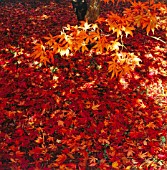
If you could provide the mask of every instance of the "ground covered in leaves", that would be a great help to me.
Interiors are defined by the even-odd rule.
[[[0,121],[1,125],[0,134],[1,139],[0,148],[0,169],[8,170],[9,169],[43,170],[56,169],[71,170],[80,169],[99,169],[103,170],[120,169],[132,170],[143,169],[167,169],[167,101],[167,70],[166,72],[167,64],[165,44],[165,34],[164,30],[156,30],[154,37],[161,37],[157,39],[147,36],[145,32],[141,30],[136,31],[133,37],[129,37],[124,41],[127,51],[133,52],[139,55],[142,61],[142,66],[136,69],[131,78],[126,77],[120,79],[114,78],[112,80],[108,73],[107,62],[111,56],[93,54],[89,55],[78,53],[67,59],[56,55],[54,65],[45,66],[29,57],[32,50],[33,43],[41,37],[49,34],[56,35],[66,24],[77,25],[76,17],[69,1],[65,0],[59,3],[53,2],[39,2],[33,3],[28,0],[23,3],[19,2],[7,3],[0,2],[0,35],[1,39],[0,44]],[[108,10],[120,11],[122,7],[118,6],[116,10],[111,4],[107,6],[102,3],[101,12],[101,16]]]

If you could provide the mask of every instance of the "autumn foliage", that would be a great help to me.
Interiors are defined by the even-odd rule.
[[[14,5],[10,3],[1,2],[1,13],[0,18],[2,22],[0,29],[1,40],[0,47],[0,121],[1,125],[0,134],[1,139],[0,148],[0,169],[5,170],[11,169],[40,170],[49,170],[53,169],[64,170],[83,170],[87,169],[94,170],[130,170],[139,169],[162,170],[167,168],[167,87],[166,32],[166,7],[163,3],[124,1],[106,1],[101,3],[101,14],[96,23],[83,22],[78,26],[74,12],[68,0],[59,3],[52,2],[37,2],[37,6],[33,7],[29,0],[22,4],[16,1]]]
[[[54,64],[54,58],[55,54],[59,54],[62,56],[67,56],[74,54],[77,52],[87,53],[85,52],[100,54],[108,54],[112,56],[112,61],[108,62],[109,66],[108,68],[108,72],[112,72],[111,78],[121,76],[126,74],[130,74],[134,69],[136,65],[139,66],[140,58],[132,53],[123,50],[127,47],[124,46],[123,37],[127,38],[129,36],[133,37],[133,33],[136,29],[141,28],[146,30],[147,36],[150,32],[154,33],[155,29],[161,28],[165,29],[167,24],[159,25],[157,15],[163,15],[166,13],[164,5],[160,3],[156,5],[152,0],[150,3],[146,2],[131,2],[131,7],[123,9],[123,15],[111,12],[107,16],[107,18],[100,17],[97,21],[97,23],[103,23],[108,26],[108,34],[103,33],[99,28],[98,24],[88,24],[88,21],[84,22],[79,26],[72,26],[68,25],[64,27],[60,35],[52,36],[50,33],[48,37],[42,37],[46,40],[44,43],[41,41],[35,45],[34,50],[31,56],[35,58],[40,58],[40,62],[43,62],[46,66],[46,62]],[[91,46],[91,49],[88,47]]]

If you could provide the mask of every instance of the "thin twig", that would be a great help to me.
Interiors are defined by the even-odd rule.
[[[166,42],[159,38],[161,38],[161,37],[149,36],[150,37],[157,40],[162,42],[162,43],[166,44]]]

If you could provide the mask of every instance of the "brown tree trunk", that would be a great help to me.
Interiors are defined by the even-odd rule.
[[[90,1],[87,12],[85,17],[88,21],[88,23],[94,23],[97,19],[100,13],[100,0],[90,0]]]

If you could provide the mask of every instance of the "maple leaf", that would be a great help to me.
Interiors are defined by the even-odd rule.
[[[40,39],[40,43],[36,43],[35,46],[35,47],[32,48],[39,51],[45,51],[45,46],[44,46],[42,41]]]
[[[133,32],[131,31],[136,29],[133,27],[125,27],[123,26],[122,30],[125,32],[126,36],[126,37],[130,34],[133,38]]]
[[[40,61],[42,64],[43,62],[46,67],[47,63],[46,65],[47,62],[50,63],[50,61],[48,57],[46,56],[40,56]]]
[[[156,124],[155,126],[154,122],[149,122],[146,126],[146,127],[154,129],[156,128]]]
[[[96,157],[92,156],[89,158],[90,162],[91,163],[95,163],[98,159]]]
[[[95,103],[93,102],[92,110],[98,110],[98,107],[101,105],[96,104],[98,105],[93,104]]]
[[[70,52],[70,49],[68,47],[68,43],[66,46],[62,47],[59,48],[58,51],[59,52],[61,56],[65,56],[63,55],[69,56]]]
[[[95,21],[97,22],[101,24],[101,23],[106,22],[106,19],[102,17],[100,17]]]
[[[29,56],[34,57],[36,58],[34,59],[39,58],[42,56],[45,56],[46,54],[45,50],[45,46],[44,46],[42,41],[41,40],[39,44],[38,42],[35,46],[36,47],[33,47],[34,52]]]
[[[58,120],[58,126],[64,126],[64,122],[62,120]]]
[[[82,43],[81,48],[82,53],[86,52],[84,51],[89,51],[89,50],[86,45],[88,45],[86,43]]]
[[[42,41],[41,40],[39,44],[38,42],[35,46],[36,47],[33,47],[34,52],[29,56],[34,57],[34,59],[40,58],[40,62],[45,64],[46,67],[47,64],[45,63],[50,63],[50,61],[45,50],[45,46],[44,46]],[[50,54],[49,58],[50,57],[53,63],[53,56],[52,58]]]
[[[87,36],[85,41],[87,45],[90,41],[90,43],[94,43],[95,42],[99,39],[100,39],[100,35],[99,31],[95,32],[96,31],[91,31],[88,36]]]
[[[143,17],[141,21],[142,27],[143,28],[147,27],[146,28],[147,36],[151,30],[154,34],[154,29],[156,28],[157,20],[155,14],[156,13],[149,13]]]
[[[108,71],[109,73],[112,72],[111,78],[113,78],[115,75],[117,77],[119,72],[121,71],[121,67],[119,65],[117,61],[118,58],[117,53],[115,54],[111,55],[115,57],[112,59],[113,60],[108,62],[109,66],[108,67]]]
[[[108,41],[105,36],[101,36],[99,40],[97,41],[96,45],[93,46],[93,49],[96,49],[96,52],[102,54],[104,50],[107,46],[108,42],[107,44]]]
[[[57,150],[57,146],[53,144],[49,144],[49,149],[54,150],[52,151],[56,151]]]
[[[57,54],[59,50],[60,46],[60,44],[56,42],[55,42],[52,47],[53,49],[53,53],[51,51],[52,55],[54,53],[55,54]],[[50,51],[49,50],[49,52],[50,52]]]
[[[71,30],[72,28],[68,23],[66,27],[63,27],[63,29],[67,30]]]
[[[138,12],[143,11],[147,11],[148,9],[148,3],[147,2],[143,2],[139,1],[138,2],[134,1],[131,1],[132,6],[131,7],[133,10],[134,11]]]
[[[52,142],[54,142],[54,137],[50,136],[49,136],[47,140],[47,141]]]
[[[87,31],[81,30],[82,31],[78,30],[77,33],[77,39],[82,39],[83,40],[87,38],[88,36],[89,35],[85,32]]]
[[[116,28],[115,28],[113,32],[113,33],[117,33],[117,38],[119,38],[122,34],[122,28],[120,27]]]
[[[131,64],[133,65],[140,66],[140,62],[141,62],[143,61],[139,58],[137,58],[139,57],[133,54],[135,53],[128,54],[131,56],[129,57],[133,59],[132,60]]]
[[[97,165],[97,161],[98,159],[96,157],[92,156],[89,158],[90,162],[89,166],[96,166]]]
[[[127,157],[133,156],[134,152],[132,148],[130,148],[132,147],[128,148]]]
[[[143,153],[141,152],[138,154],[139,158],[144,159],[147,157],[147,152]]]
[[[135,15],[135,21],[134,22],[137,27],[140,27],[141,25],[141,20],[145,17],[141,15],[137,15],[136,17]]]
[[[62,31],[61,30],[61,34],[56,37],[59,39],[59,45],[60,43],[62,47],[63,46],[68,42],[70,42],[70,36],[64,32]]]
[[[122,46],[121,43],[116,40],[115,41],[111,41],[111,47],[110,45],[107,49],[107,52],[110,48],[112,51],[118,51],[120,46]]]
[[[58,166],[62,164],[67,158],[68,157],[64,154],[60,154],[62,155],[58,155],[56,160],[55,161],[54,166]]]
[[[103,145],[108,144],[109,146],[110,142],[106,139],[104,139],[100,138],[99,140],[98,138],[98,142],[102,143]]]
[[[84,30],[85,31],[89,30],[92,26],[91,24],[88,24],[88,21],[84,22],[86,21],[81,21],[81,25],[77,28],[80,28]]]
[[[42,143],[43,143],[43,138],[41,137],[39,137],[34,141],[39,144]]]
[[[53,46],[55,42],[56,38],[56,36],[52,36],[49,32],[49,36],[47,38],[46,36],[43,38],[47,40],[46,45]]]
[[[118,162],[116,161],[112,163],[112,167],[116,169],[118,169]]]

